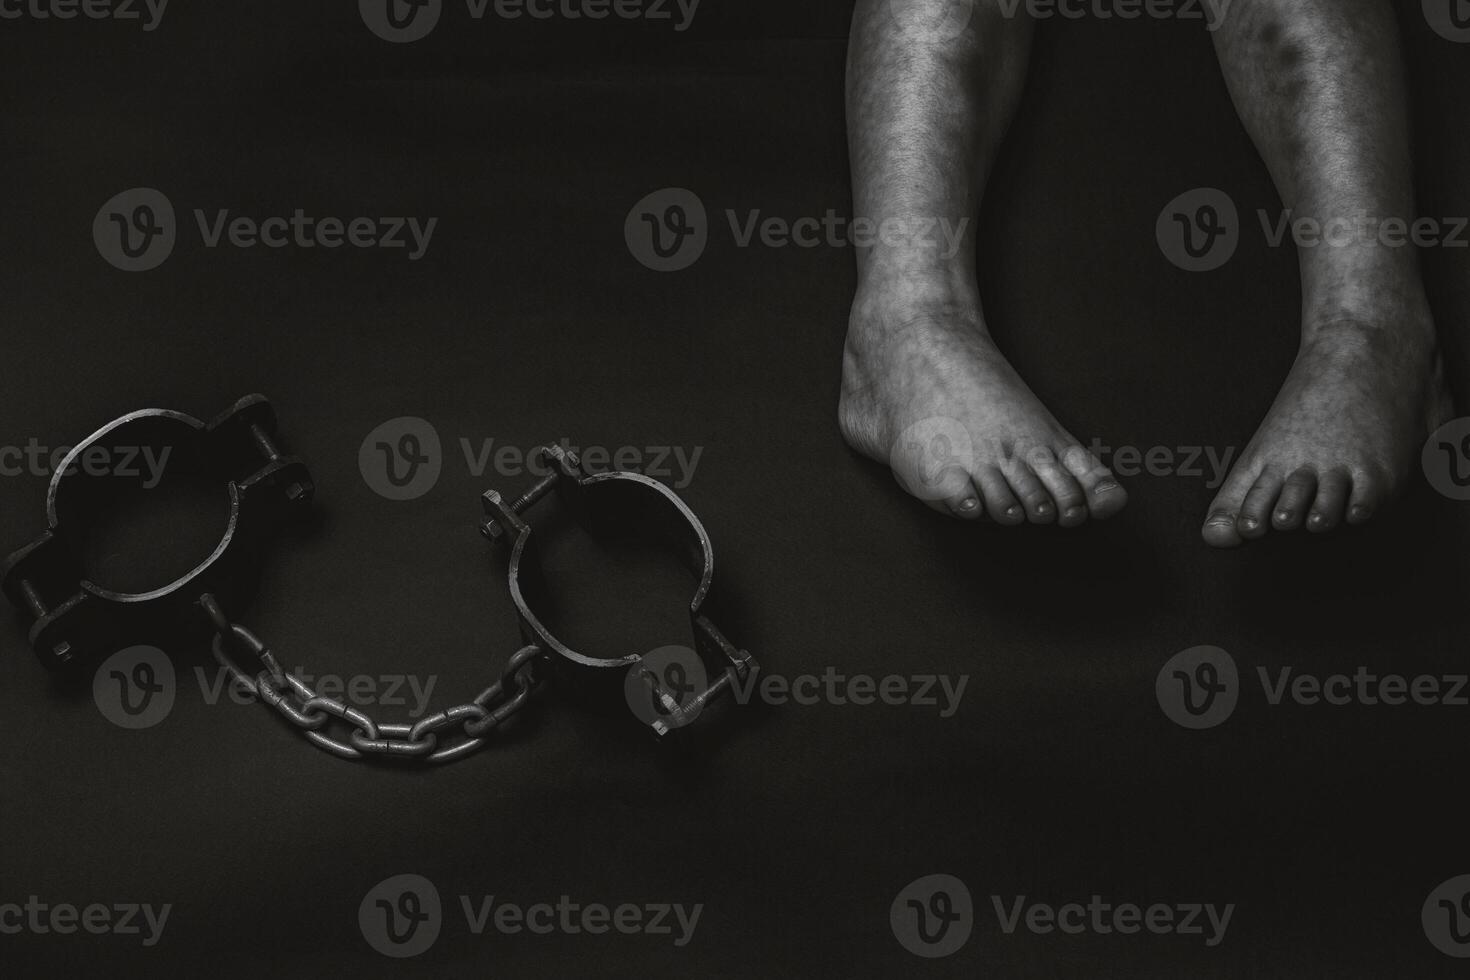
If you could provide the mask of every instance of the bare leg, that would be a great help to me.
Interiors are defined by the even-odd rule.
[[[1333,232],[1317,245],[1298,247],[1303,297],[1301,350],[1279,396],[1210,508],[1203,530],[1206,542],[1223,548],[1266,534],[1268,529],[1326,531],[1342,523],[1364,522],[1404,484],[1427,434],[1454,413],[1444,384],[1434,328],[1413,247],[1383,245],[1384,219],[1415,220],[1403,64],[1391,0],[1235,0],[1215,37],[1220,62],[1240,116],[1255,141],[1294,220],[1309,218]]]
[[[854,18],[848,68],[848,118],[856,214],[878,223],[880,244],[859,251],[859,280],[845,348],[839,423],[853,448],[890,466],[905,488],[941,512],[969,520],[987,516],[1003,524],[1059,522],[1069,526],[1117,512],[1127,495],[1106,470],[1051,415],[996,349],[987,331],[978,296],[973,225],[988,172],[1021,93],[1033,26],[1027,17],[1005,17],[996,0],[860,0]],[[963,229],[952,243],[939,231]]]

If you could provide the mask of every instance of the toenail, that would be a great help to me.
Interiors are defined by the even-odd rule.
[[[1259,524],[1258,520],[1252,517],[1245,517],[1240,520],[1241,527],[1253,530],[1257,528]]]
[[[1115,482],[1108,481],[1100,484],[1095,487],[1093,491],[1095,494],[1100,495],[1119,489],[1119,485]]]
[[[1005,511],[1007,517],[1012,518],[1019,518],[1024,515],[1022,508],[1017,505],[1013,505]]]
[[[1086,511],[1085,507],[1075,506],[1067,509],[1063,515],[1065,519],[1078,519],[1086,515]]]
[[[1209,520],[1210,525],[1225,526],[1230,526],[1235,524],[1237,519],[1236,515],[1223,512],[1219,512],[1212,515]]]
[[[1289,523],[1292,519],[1292,515],[1288,512],[1282,511],[1277,513],[1276,518],[1279,523]]]
[[[1047,503],[1043,503],[1036,505],[1036,512],[1039,514],[1045,514],[1051,512],[1051,506]]]
[[[964,512],[971,512],[975,510],[978,505],[978,501],[974,498],[965,498],[959,505],[958,509]]]

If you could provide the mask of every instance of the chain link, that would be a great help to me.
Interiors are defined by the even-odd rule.
[[[544,685],[535,676],[535,667],[546,657],[537,645],[526,645],[511,657],[500,677],[471,701],[424,717],[413,723],[378,723],[361,711],[333,698],[323,697],[301,679],[282,669],[266,644],[249,629],[228,619],[212,594],[204,594],[199,601],[215,629],[211,652],[235,685],[278,712],[316,746],[340,758],[358,760],[370,757],[438,763],[456,761],[486,746],[492,733],[513,718]],[[242,670],[229,647],[257,661],[262,667],[254,677]],[[325,731],[335,723],[350,726],[345,741]]]

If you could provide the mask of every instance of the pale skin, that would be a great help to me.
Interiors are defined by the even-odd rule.
[[[856,213],[892,227],[926,229],[937,219],[967,229],[956,252],[930,234],[890,235],[859,254],[859,278],[845,347],[839,423],[853,448],[892,467],[901,484],[936,510],[959,519],[1072,526],[1114,515],[1127,504],[1127,490],[1041,403],[992,342],[978,293],[974,222],[997,149],[1020,99],[1034,26],[1024,11],[1009,17],[995,0],[907,0],[858,0],[849,55],[847,103]],[[1201,531],[1207,544],[1227,548],[1274,532],[1322,532],[1367,521],[1405,487],[1427,434],[1452,416],[1433,322],[1413,247],[1386,248],[1374,234],[1297,248],[1302,284],[1299,353],[1275,402],[1207,510]],[[1267,165],[1286,209],[1323,224],[1415,218],[1404,72],[1391,0],[1234,0],[1212,37],[1236,110]]]

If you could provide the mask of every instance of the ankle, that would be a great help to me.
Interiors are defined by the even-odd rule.
[[[958,275],[945,270],[904,270],[880,269],[869,266],[860,276],[850,315],[849,335],[883,336],[931,323],[937,326],[946,326],[984,332],[985,328],[978,297],[978,288],[973,275]]]
[[[1373,345],[1384,343],[1399,350],[1435,355],[1438,350],[1438,339],[1435,324],[1426,304],[1389,304],[1378,308],[1347,307],[1339,306],[1329,307],[1303,317],[1301,348],[1324,344],[1350,344],[1356,342]]]

